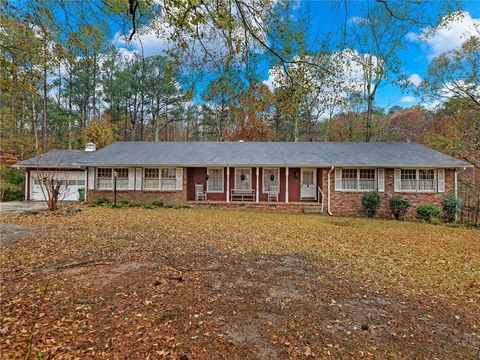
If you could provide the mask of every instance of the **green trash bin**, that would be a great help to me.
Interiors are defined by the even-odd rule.
[[[83,188],[79,188],[78,190],[79,196],[79,200],[80,202],[84,202],[85,200],[85,189]]]

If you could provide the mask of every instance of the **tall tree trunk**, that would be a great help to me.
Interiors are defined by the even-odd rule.
[[[70,151],[72,148],[72,119],[71,117],[72,111],[72,70],[70,67],[69,72],[69,98],[68,103],[69,111],[68,130],[68,147]]]
[[[44,34],[43,59],[43,143],[44,151],[48,150],[47,149],[48,137],[48,103],[47,96],[48,92],[47,83],[47,43],[46,34]]]
[[[39,152],[39,146],[37,129],[36,118],[37,114],[36,113],[35,102],[33,94],[32,97],[32,126],[35,143],[35,152],[38,156]]]

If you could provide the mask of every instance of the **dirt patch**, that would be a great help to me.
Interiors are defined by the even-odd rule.
[[[46,227],[35,226],[19,224],[0,223],[0,248],[4,248],[9,246],[13,244],[17,240],[27,238],[39,238],[46,229]]]

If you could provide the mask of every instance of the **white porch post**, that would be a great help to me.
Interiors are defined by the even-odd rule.
[[[288,203],[289,201],[289,169],[290,168],[286,167],[286,175],[285,198],[285,202]]]
[[[256,201],[258,204],[259,200],[259,168],[257,165],[256,170]]]
[[[226,189],[226,202],[229,202],[230,200],[230,168],[228,167],[226,167],[226,182],[227,180]]]
[[[29,190],[30,176],[30,172],[31,171],[27,170],[25,180],[25,201],[30,200],[29,197]]]

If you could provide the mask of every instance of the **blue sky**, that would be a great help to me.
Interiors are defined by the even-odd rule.
[[[405,38],[405,49],[398,54],[401,61],[401,69],[404,75],[411,78],[413,82],[417,83],[426,76],[428,66],[434,56],[460,45],[465,35],[472,29],[472,23],[480,24],[480,0],[463,2],[462,9],[465,13],[465,17],[457,22],[452,23],[448,29],[443,29],[437,33],[429,41],[418,40],[417,35],[423,31],[421,27],[412,25],[410,32]],[[346,18],[351,19],[362,15],[360,8],[366,2],[358,1],[349,2],[348,13],[345,13],[344,1],[297,1],[291,15],[300,18],[300,14],[305,13],[308,8],[310,23],[307,43],[311,50],[315,50],[317,41],[321,41],[330,36],[334,41]],[[387,108],[396,105],[407,107],[420,103],[420,99],[415,98],[412,93],[407,90],[402,90],[398,86],[385,84],[377,91],[376,106]],[[105,19],[110,26],[112,33],[111,38],[118,46],[133,50],[139,50],[138,43],[126,44],[120,34],[130,32],[128,21],[121,26],[112,19]],[[142,43],[146,55],[161,54],[168,45],[163,40],[152,33],[142,35]],[[258,71],[267,81],[269,66],[266,61],[259,61],[258,66]],[[425,11],[434,10],[433,2],[425,5]],[[203,81],[196,87],[200,92],[207,82]],[[199,93],[195,95],[196,102],[202,101]]]

